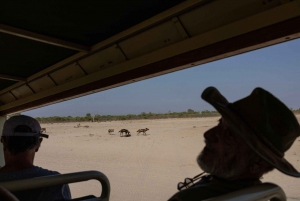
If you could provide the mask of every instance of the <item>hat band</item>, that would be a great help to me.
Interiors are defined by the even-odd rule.
[[[37,135],[39,133],[27,132],[13,132],[15,133],[11,136],[20,136],[29,137]]]
[[[245,116],[244,116],[239,112],[238,108],[237,108],[231,103],[230,102],[227,106],[239,116],[240,118],[252,131],[263,143],[264,144],[269,148],[278,156],[281,158],[285,157],[284,156],[284,153],[281,152],[264,137],[264,135],[262,135],[260,131],[248,121],[246,121]]]

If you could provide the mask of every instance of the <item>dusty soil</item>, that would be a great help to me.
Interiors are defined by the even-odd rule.
[[[177,183],[184,180],[187,177],[192,177],[202,172],[195,161],[198,154],[204,146],[203,133],[210,128],[217,124],[218,117],[208,117],[206,118],[167,119],[159,120],[147,120],[121,121],[94,123],[81,123],[81,127],[75,129],[76,123],[67,123],[43,124],[42,127],[46,128],[50,138],[43,141],[42,146],[36,156],[35,165],[65,173],[92,170],[97,170],[102,172],[108,176],[111,184],[111,201],[125,200],[141,201],[156,200],[166,200],[177,191]],[[299,188],[300,184],[300,179],[289,177],[276,170],[264,176],[263,182],[272,182],[281,186],[284,190],[289,200],[300,200]],[[100,195],[101,187],[96,181],[89,181],[70,185],[73,198],[90,194]],[[291,162],[296,169],[300,170],[300,138],[295,141],[292,147],[286,154],[287,160]],[[131,137],[120,137],[118,131],[123,128],[128,129],[131,133]],[[146,136],[141,134],[138,136],[135,131],[142,128],[150,128]],[[108,129],[115,129],[114,134],[108,135]],[[299,121],[300,115],[297,115]]]

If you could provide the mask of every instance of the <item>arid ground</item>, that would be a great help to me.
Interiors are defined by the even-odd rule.
[[[168,119],[158,120],[145,120],[121,121],[94,123],[81,123],[81,127],[75,129],[76,123],[66,123],[44,124],[41,126],[46,128],[49,135],[49,139],[44,139],[42,146],[36,156],[35,165],[65,173],[92,170],[97,170],[102,172],[108,176],[111,184],[111,201],[125,200],[139,201],[166,200],[177,191],[177,183],[184,180],[187,177],[192,177],[202,172],[195,161],[198,154],[204,146],[203,133],[210,128],[217,124],[218,117],[207,117],[205,118]],[[285,175],[275,170],[263,177],[263,182],[272,182],[281,186],[284,190],[289,200],[300,200],[300,194],[299,189],[300,183],[300,179],[294,178]],[[88,181],[70,185],[73,198],[90,194],[100,195],[101,189],[100,185],[95,181]],[[293,164],[296,169],[300,170],[300,138],[295,141],[292,147],[286,154],[286,158]],[[118,131],[123,128],[128,129],[132,135],[131,137],[120,137]],[[141,128],[150,128],[146,136],[141,134],[137,136],[136,131]],[[115,129],[113,136],[108,134],[108,129]],[[300,114],[296,117],[300,120]],[[87,124],[88,128],[84,127]]]

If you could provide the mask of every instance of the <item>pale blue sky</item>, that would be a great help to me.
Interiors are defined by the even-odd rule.
[[[209,86],[215,86],[231,103],[250,94],[255,87],[261,87],[269,91],[285,103],[289,108],[300,108],[300,39],[295,40],[228,58],[161,76],[116,88],[90,95],[33,110],[22,113],[35,117],[58,116],[85,116],[87,113],[103,115],[113,115],[136,114],[143,112],[164,113],[170,111],[185,111],[190,108],[196,111],[211,110],[215,110],[208,104],[200,99],[200,95],[205,88]]]

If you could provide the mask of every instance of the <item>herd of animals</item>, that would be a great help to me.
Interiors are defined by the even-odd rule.
[[[130,137],[131,135],[130,131],[126,129],[122,129],[118,132],[120,133],[120,137]],[[141,129],[137,130],[137,135],[140,135],[138,134],[143,133],[143,135],[147,135],[146,132],[150,129],[146,128],[145,129]],[[112,134],[114,131],[114,129],[108,129],[108,134]],[[46,132],[46,128],[41,128],[41,133],[45,133]],[[80,124],[79,124],[74,128],[79,128],[80,126]]]
[[[118,132],[120,133],[120,137],[130,137],[131,135],[130,131],[126,129],[122,129]],[[143,135],[147,135],[146,132],[150,129],[146,128],[145,129],[141,129],[137,130],[137,135],[140,135],[138,134],[143,133]],[[108,129],[108,134],[112,134],[114,131],[114,129]]]

